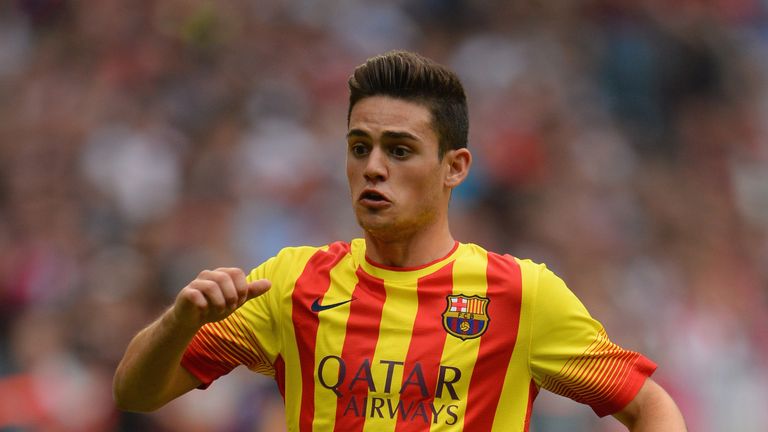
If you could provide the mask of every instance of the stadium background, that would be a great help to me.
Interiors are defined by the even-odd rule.
[[[617,342],[643,352],[661,365],[655,377],[677,399],[692,431],[761,431],[768,425],[768,53],[767,2],[759,0],[595,1],[350,1],[19,0],[0,3],[0,431],[280,431],[281,407],[273,382],[239,369],[204,392],[194,392],[151,416],[116,413],[110,398],[111,375],[130,337],[168,305],[175,293],[202,269],[224,265],[253,266],[285,245],[318,244],[359,235],[348,202],[343,166],[347,76],[367,56],[394,48],[414,49],[455,68],[466,83],[470,107],[470,145],[476,157],[471,180],[456,193],[452,205],[453,228],[459,239],[547,263],[563,277]],[[588,408],[544,392],[536,402],[533,431],[621,431],[616,422],[596,419]]]

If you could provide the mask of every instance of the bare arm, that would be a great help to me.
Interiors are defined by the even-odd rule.
[[[657,431],[674,432],[685,432],[686,428],[682,414],[673,400],[665,390],[648,377],[641,389],[632,401],[623,409],[613,415],[633,432]]]
[[[242,270],[234,268],[221,268],[213,271],[204,271],[193,281],[181,290],[172,306],[160,318],[136,335],[130,343],[116,371],[113,384],[113,392],[118,408],[131,411],[151,411],[161,407],[170,401],[200,385],[200,381],[180,365],[185,349],[196,333],[205,323],[223,320],[248,300],[264,293],[270,286],[270,282],[263,280],[248,283]]]

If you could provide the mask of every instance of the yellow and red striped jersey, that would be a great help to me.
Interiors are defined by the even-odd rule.
[[[249,273],[250,280],[265,278],[272,281],[272,289],[242,306],[225,320],[205,325],[192,340],[181,363],[206,385],[240,365],[275,377],[285,401],[287,426],[290,431],[395,431],[527,431],[533,402],[540,387],[590,405],[601,416],[621,410],[634,396],[656,365],[642,355],[617,347],[564,283],[543,265],[486,251],[477,245],[458,243],[447,257],[417,268],[390,268],[366,260],[364,239],[356,239],[350,243],[338,242],[322,247],[287,248]]]

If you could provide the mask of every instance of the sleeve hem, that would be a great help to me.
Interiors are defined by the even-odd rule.
[[[632,371],[627,377],[620,390],[614,398],[601,404],[590,406],[599,417],[604,417],[622,410],[633,400],[644,384],[646,379],[654,373],[657,367],[656,363],[641,355],[638,359]]]
[[[209,387],[213,381],[222,375],[212,371],[207,367],[206,367],[193,357],[192,357],[187,350],[183,356],[180,363],[183,368],[185,369],[201,382],[201,385],[196,388],[200,389],[205,389]]]

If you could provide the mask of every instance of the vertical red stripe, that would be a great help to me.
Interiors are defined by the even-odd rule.
[[[296,281],[292,295],[292,316],[300,363],[302,387],[299,427],[299,431],[311,431],[314,414],[314,387],[315,353],[316,340],[319,321],[318,315],[310,310],[312,302],[326,293],[330,285],[330,272],[349,251],[349,244],[338,242],[330,245],[327,251],[319,251],[310,258],[301,275]]]
[[[368,384],[367,377],[372,378],[371,372],[372,362],[378,340],[380,323],[386,294],[383,280],[371,276],[358,268],[357,272],[358,282],[352,294],[355,301],[350,302],[350,313],[346,325],[345,339],[341,355],[345,365],[344,377],[339,377],[343,383],[339,388],[344,396],[338,398],[334,431],[346,432],[363,431],[367,408]],[[366,371],[365,365],[366,359],[369,367]]]
[[[481,338],[477,362],[474,367],[468,392],[467,409],[464,426],[468,430],[479,432],[491,430],[509,363],[517,337],[522,296],[522,281],[519,265],[511,256],[502,256],[489,252],[487,270],[487,295],[489,299],[487,311],[490,320],[486,332]]]
[[[529,387],[528,404],[526,412],[525,422],[524,427],[524,432],[528,432],[530,427],[530,423],[534,401],[538,393],[538,387],[536,386],[535,381],[531,379]]]
[[[413,328],[411,340],[405,362],[402,385],[404,385],[416,367],[420,367],[426,384],[426,398],[417,384],[409,384],[399,396],[404,408],[411,407],[409,414],[405,419],[399,414],[396,426],[395,432],[429,431],[432,421],[431,403],[433,402],[445,339],[448,335],[442,324],[442,314],[446,307],[446,298],[453,292],[453,262],[434,273],[419,279],[417,289],[418,308]],[[416,409],[420,403],[427,416],[426,422]],[[410,381],[415,381],[415,375]]]

